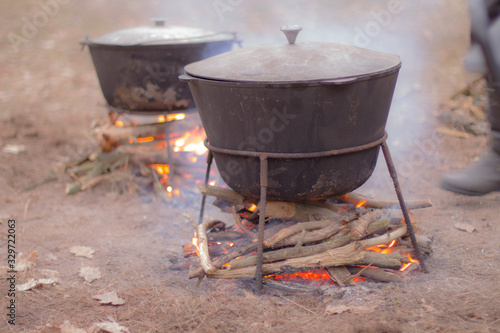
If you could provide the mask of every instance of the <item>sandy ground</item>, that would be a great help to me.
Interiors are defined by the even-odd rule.
[[[60,283],[30,291],[16,292],[16,325],[7,325],[8,285],[6,269],[2,270],[0,332],[56,331],[68,319],[75,327],[87,329],[95,323],[114,321],[134,332],[171,332],[176,331],[219,332],[303,332],[310,331],[370,332],[500,332],[499,244],[499,192],[473,198],[451,194],[437,188],[441,174],[467,165],[481,154],[487,141],[484,137],[461,139],[436,135],[434,113],[438,106],[472,78],[463,72],[461,62],[468,45],[466,5],[464,1],[401,1],[403,10],[393,16],[369,42],[368,47],[401,55],[404,63],[387,128],[406,199],[430,198],[434,207],[412,212],[420,233],[434,239],[434,254],[426,261],[431,274],[412,272],[403,283],[367,283],[347,288],[342,299],[294,298],[271,296],[255,297],[245,285],[231,281],[205,281],[197,288],[186,272],[170,270],[170,258],[180,254],[182,245],[192,238],[192,230],[181,214],[186,213],[196,216],[200,203],[196,195],[164,203],[152,193],[127,191],[105,183],[90,190],[69,197],[63,192],[69,176],[58,171],[60,166],[93,140],[90,128],[92,122],[107,117],[103,99],[88,51],[81,52],[78,43],[88,34],[95,36],[127,27],[146,25],[151,16],[166,16],[175,24],[238,31],[246,46],[282,39],[272,31],[282,24],[297,23],[306,27],[301,38],[354,44],[357,31],[374,21],[373,11],[387,10],[389,1],[361,1],[352,4],[336,1],[286,1],[244,3],[224,1],[226,11],[217,10],[216,1],[196,2],[153,1],[143,2],[119,1],[66,2],[68,1],[3,1],[0,5],[0,104],[0,242],[3,261],[0,266],[6,266],[8,219],[16,219],[16,253],[37,251],[36,266],[17,275],[17,284],[45,276],[47,268],[59,272]],[[358,191],[381,198],[393,197],[384,165],[380,162],[373,178]],[[91,296],[114,290],[126,303],[120,306],[101,305]],[[98,266],[103,276],[88,284],[78,275],[81,266]],[[68,251],[74,245],[88,246],[96,250],[92,259],[76,257]],[[327,305],[346,305],[351,311],[336,315],[326,315]],[[471,224],[476,229],[469,234],[454,227],[458,222]],[[44,22],[42,4],[58,3]],[[8,145],[24,146],[26,150],[16,154],[5,151]],[[56,181],[28,189],[56,172]],[[25,33],[36,15],[40,16],[37,27],[29,35]],[[13,35],[26,37],[17,43],[12,41]]]

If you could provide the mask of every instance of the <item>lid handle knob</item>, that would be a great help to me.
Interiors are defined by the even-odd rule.
[[[162,18],[151,18],[150,20],[154,22],[154,25],[158,27],[163,26],[165,25],[165,21],[168,19]]]
[[[289,43],[290,44],[294,44],[296,40],[298,34],[302,29],[303,28],[297,25],[285,25],[287,26],[282,26],[280,30],[284,33]]]

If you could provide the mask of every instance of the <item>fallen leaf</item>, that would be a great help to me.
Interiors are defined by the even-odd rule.
[[[457,223],[453,226],[459,230],[464,231],[471,233],[475,231],[476,229],[474,226],[468,223],[464,222],[459,222]]]
[[[76,256],[90,258],[92,258],[95,251],[91,248],[86,246],[74,246],[70,248],[70,252]]]
[[[121,305],[122,305],[126,302],[123,299],[119,298],[115,290],[111,292],[109,292],[99,295],[92,296],[93,299],[99,300],[101,304]]]
[[[103,322],[105,323],[99,323],[93,324],[91,328],[88,331],[88,333],[98,333],[102,332],[111,333],[130,333],[129,329],[128,328],[121,326],[117,323],[107,322]]]
[[[343,305],[331,305],[331,304],[327,306],[325,310],[325,315],[331,315],[340,314],[351,310],[351,308]]]
[[[98,267],[86,266],[80,268],[79,272],[80,274],[79,275],[84,278],[86,282],[90,283],[95,280],[101,278],[101,273]]]
[[[3,152],[17,155],[18,154],[21,152],[22,152],[26,151],[26,147],[24,145],[20,144],[7,144],[2,150]]]
[[[57,282],[59,282],[59,278],[52,278],[48,279],[31,279],[27,282],[23,284],[19,285],[17,285],[17,290],[20,291],[25,291],[46,285],[51,285]]]
[[[61,332],[62,333],[87,333],[87,331],[86,330],[74,327],[68,320],[67,320],[63,322],[63,323],[59,328]]]
[[[22,252],[21,254],[20,252],[18,261],[16,263],[15,270],[18,272],[22,272],[28,270],[32,267],[36,265],[36,259],[39,255],[37,251],[29,251],[26,257],[24,257]]]

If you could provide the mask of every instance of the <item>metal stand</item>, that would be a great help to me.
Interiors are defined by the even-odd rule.
[[[266,203],[268,180],[268,159],[308,159],[348,154],[363,151],[381,146],[390,176],[391,176],[398,199],[415,254],[416,258],[420,263],[422,272],[428,272],[419,249],[406,204],[404,200],[398,179],[396,170],[386,142],[387,136],[386,132],[382,138],[371,143],[359,146],[321,152],[305,153],[275,153],[244,151],[226,149],[215,147],[209,144],[206,139],[205,146],[210,150],[207,159],[207,170],[205,180],[205,185],[208,186],[209,174],[212,161],[212,152],[215,152],[228,155],[258,158],[260,159],[260,198],[259,209],[258,242],[256,272],[255,292],[258,296],[262,293],[263,267],[263,245]],[[199,223],[202,223],[206,199],[206,195],[203,195],[199,219]]]

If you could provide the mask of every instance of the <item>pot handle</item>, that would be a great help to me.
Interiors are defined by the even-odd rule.
[[[81,51],[83,51],[86,45],[87,47],[89,44],[89,35],[87,34],[85,38],[85,40],[80,42],[81,47]]]
[[[357,81],[357,78],[352,78],[343,78],[328,80],[321,81],[322,84],[329,85],[338,85],[349,84],[354,82]]]
[[[183,74],[178,77],[180,81],[184,82],[188,82],[195,81],[198,79],[188,74]]]

